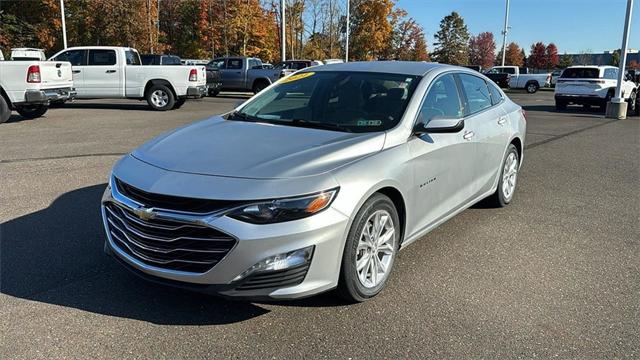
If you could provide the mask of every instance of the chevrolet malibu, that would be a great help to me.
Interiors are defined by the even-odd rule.
[[[114,166],[101,206],[106,235],[105,252],[139,275],[153,281],[226,296],[259,299],[286,299],[303,297],[334,289],[349,301],[363,301],[377,295],[387,283],[399,251],[481,199],[500,207],[512,202],[522,160],[526,123],[523,111],[486,77],[472,70],[441,64],[410,62],[357,62],[309,68],[280,80],[229,113],[191,124],[160,136],[127,155]]]

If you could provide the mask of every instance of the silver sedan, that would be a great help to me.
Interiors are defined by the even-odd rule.
[[[440,64],[411,62],[358,62],[314,67],[283,78],[231,112],[176,129],[145,144],[119,161],[115,166],[101,205],[106,234],[105,251],[133,272],[149,280],[230,297],[281,299],[303,297],[334,289],[349,301],[363,301],[378,294],[386,285],[399,250],[417,240],[442,223],[481,200],[502,207],[512,202],[522,161],[526,122],[524,111],[482,74],[462,68]]]

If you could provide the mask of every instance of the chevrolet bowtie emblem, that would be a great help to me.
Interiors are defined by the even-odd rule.
[[[155,218],[156,217],[156,213],[154,212],[152,208],[141,208],[134,210],[134,212],[141,220],[143,220],[147,221]]]

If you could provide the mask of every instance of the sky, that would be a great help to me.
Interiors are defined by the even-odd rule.
[[[507,36],[507,43],[514,41],[524,48],[528,55],[531,44],[540,41],[545,43],[554,42],[557,46],[560,53],[577,53],[587,50],[596,52],[621,48],[627,0],[511,0],[509,18],[510,29]],[[423,28],[427,36],[429,51],[433,49],[433,35],[438,31],[441,19],[456,10],[463,18],[471,34],[475,35],[481,32],[488,31],[493,32],[498,49],[503,45],[501,32],[503,28],[506,0],[396,0],[397,6],[406,10]],[[640,49],[640,0],[634,0],[629,45],[629,49]]]

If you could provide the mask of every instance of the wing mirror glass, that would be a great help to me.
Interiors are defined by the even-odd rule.
[[[437,133],[456,133],[460,131],[464,128],[464,120],[457,118],[433,118],[427,123],[419,122],[414,129],[414,134]]]

